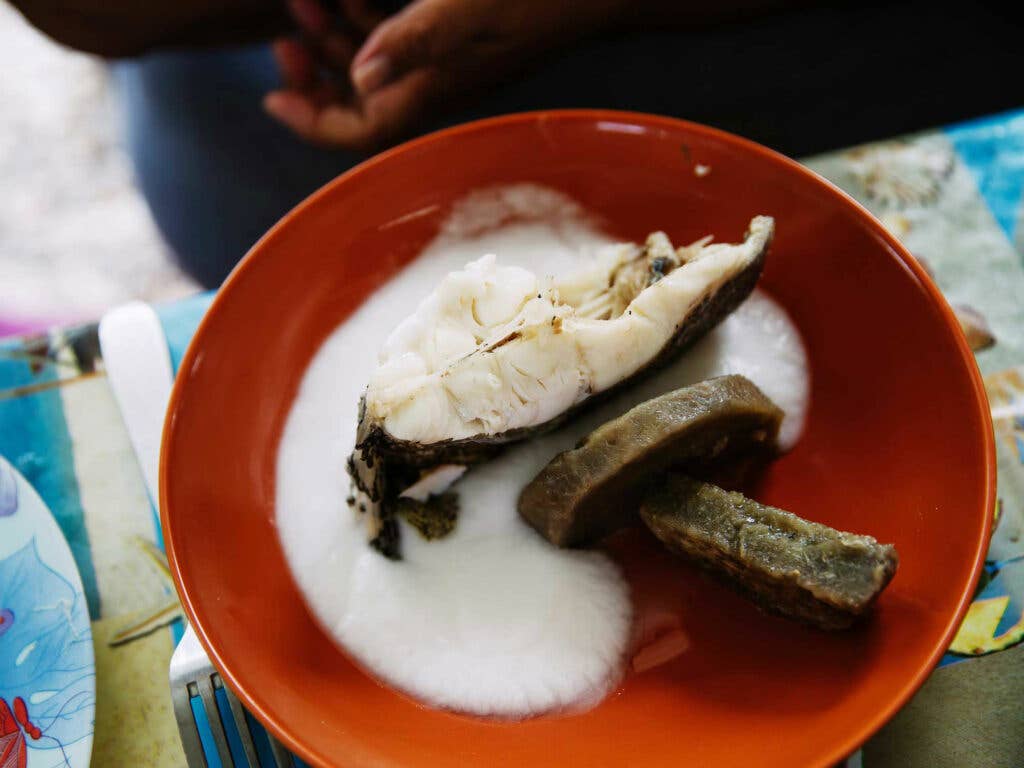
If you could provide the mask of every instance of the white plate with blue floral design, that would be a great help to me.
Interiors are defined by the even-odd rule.
[[[84,768],[89,765],[95,718],[95,666],[89,619],[82,583],[67,543],[52,514],[33,488],[7,461],[0,457],[0,768]]]

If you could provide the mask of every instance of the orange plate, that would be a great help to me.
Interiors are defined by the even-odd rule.
[[[164,434],[161,470],[161,508],[169,558],[187,614],[215,664],[246,706],[296,753],[313,764],[354,766],[739,765],[778,766],[826,765],[842,759],[882,725],[924,680],[948,644],[972,594],[987,545],[994,499],[994,451],[986,397],[973,359],[944,300],[910,255],[862,208],[813,173],[763,147],[706,127],[659,117],[616,112],[568,111],[507,116],[441,131],[377,156],[326,186],[292,212],[255,246],[220,291],[187,352],[174,388]],[[671,662],[627,679],[621,689],[586,714],[501,723],[427,709],[368,677],[331,643],[310,618],[286,567],[274,528],[275,460],[279,435],[305,367],[328,334],[431,239],[451,202],[475,187],[524,181],[558,187],[603,217],[611,234],[634,240],[662,228],[678,243],[710,234],[735,242],[754,213],[775,215],[779,231],[761,283],[788,309],[804,336],[812,368],[811,406],[806,430],[796,449],[774,464],[757,493],[761,499],[839,528],[865,532],[899,547],[901,567],[870,622],[846,634],[825,634],[768,616],[641,541],[625,565],[638,592],[651,582],[685,599],[690,650]],[[694,163],[711,166],[709,175],[696,177]]]

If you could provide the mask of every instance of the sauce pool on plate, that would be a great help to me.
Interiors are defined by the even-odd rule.
[[[428,542],[403,521],[403,561],[389,561],[367,546],[364,527],[345,504],[350,481],[343,467],[355,441],[357,404],[377,363],[377,353],[391,331],[445,275],[486,253],[541,274],[559,274],[612,243],[574,202],[550,190],[526,185],[474,193],[456,207],[437,239],[329,336],[309,366],[288,417],[278,450],[276,520],[287,561],[313,614],[337,643],[374,675],[430,705],[480,715],[515,718],[593,705],[616,686],[634,650],[633,608],[629,586],[612,559],[601,552],[554,549],[521,520],[515,508],[520,491],[555,454],[570,447],[602,422],[655,395],[714,376],[735,372],[747,376],[786,412],[779,438],[784,449],[796,442],[802,427],[809,387],[806,359],[799,335],[783,309],[759,291],[677,362],[551,433],[512,447],[496,459],[471,470],[458,483],[460,513],[455,530],[444,539]]]

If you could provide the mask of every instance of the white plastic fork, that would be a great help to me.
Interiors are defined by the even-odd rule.
[[[124,421],[152,503],[156,508],[159,498],[157,484],[161,433],[173,379],[169,350],[160,321],[152,307],[142,302],[132,302],[108,312],[99,323],[99,337],[106,374]],[[223,687],[244,753],[251,768],[293,768],[293,758],[270,733],[266,732],[275,765],[261,766],[246,713],[237,697],[225,686],[191,627],[187,626],[182,638],[172,655],[169,672],[172,703],[182,743],[189,768],[205,768],[209,764],[204,752],[192,704],[197,696],[201,701],[220,762],[225,767],[235,766],[216,699],[216,690]]]

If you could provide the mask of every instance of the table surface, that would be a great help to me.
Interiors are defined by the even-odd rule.
[[[949,651],[920,694],[854,758],[867,768],[890,766],[1004,766],[1024,764],[1024,709],[1019,702],[1024,683],[1024,465],[1024,110],[811,158],[803,162],[865,204],[932,271],[939,287],[981,338],[987,328],[995,343],[976,352],[993,410],[999,465],[999,518],[979,592]],[[180,611],[170,577],[149,558],[150,545],[162,546],[160,527],[104,373],[95,324],[0,341],[0,453],[21,471],[52,510],[71,547],[84,584],[96,652],[97,698],[93,765],[180,766],[184,763],[167,689],[168,661],[181,629]],[[175,369],[210,296],[203,295],[157,308],[169,342]],[[162,612],[165,619],[154,631],[152,617]]]

